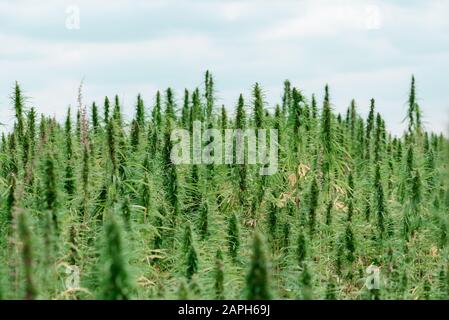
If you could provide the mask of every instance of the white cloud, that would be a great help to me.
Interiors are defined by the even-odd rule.
[[[403,28],[408,25],[425,30],[440,31],[449,28],[449,20],[447,16],[449,9],[449,2],[445,1],[434,0],[412,5],[402,5],[393,2],[358,0],[342,0],[332,1],[318,0],[314,1],[304,0],[289,5],[293,17],[276,23],[268,27],[259,34],[259,39],[264,40],[312,37],[321,36],[334,36],[355,31],[360,31],[373,29],[378,30],[387,27]]]
[[[240,19],[251,13],[251,9],[253,8],[253,4],[246,2],[231,1],[229,2],[224,2],[219,6],[218,10],[220,10],[222,15],[226,20],[233,21],[239,19]]]
[[[377,6],[364,4],[364,1],[353,1],[352,3],[337,1],[331,3],[327,2],[325,6],[322,1],[307,1],[298,3],[293,12],[297,12],[296,17],[281,22],[263,31],[259,36],[260,40],[273,39],[284,39],[294,37],[332,36],[344,31],[353,30],[361,30],[375,28],[380,28],[382,21],[382,10]]]
[[[123,61],[130,61],[165,60],[174,59],[189,62],[210,57],[222,57],[222,53],[217,48],[210,37],[202,35],[174,35],[141,41],[127,42],[94,43],[90,42],[83,43],[73,42],[58,42],[38,40],[30,38],[15,36],[8,36],[0,33],[0,56],[21,56],[29,54],[33,58],[27,62],[34,65],[43,64],[49,68],[75,67],[87,63],[104,63],[108,61],[117,64]],[[3,67],[15,65],[17,67],[26,67],[27,61],[20,60],[16,61],[2,60],[0,64]]]

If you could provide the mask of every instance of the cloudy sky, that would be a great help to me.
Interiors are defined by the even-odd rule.
[[[427,128],[437,131],[445,130],[449,122],[449,0],[407,0],[387,1],[341,0],[323,1],[279,0],[275,1],[253,0],[229,1],[207,0],[108,0],[62,1],[0,0],[0,122],[10,124],[12,120],[12,105],[9,97],[15,80],[19,81],[28,98],[27,105],[34,106],[40,111],[61,118],[69,104],[76,105],[78,83],[84,78],[84,102],[89,105],[93,100],[102,101],[105,95],[119,94],[127,114],[131,116],[137,94],[142,93],[147,106],[153,105],[155,91],[170,86],[176,89],[180,101],[183,88],[194,88],[201,85],[204,71],[210,68],[216,79],[218,101],[232,111],[239,93],[248,97],[253,84],[258,81],[265,90],[267,105],[271,108],[280,101],[283,80],[288,79],[308,96],[315,92],[321,100],[324,84],[330,84],[332,102],[336,110],[344,111],[352,98],[356,99],[360,112],[366,115],[370,97],[376,98],[378,110],[384,114],[393,133],[402,133],[409,84],[412,73],[417,77],[418,95]]]

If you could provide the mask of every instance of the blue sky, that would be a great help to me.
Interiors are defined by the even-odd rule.
[[[416,74],[419,100],[427,129],[444,131],[449,123],[448,75],[449,71],[449,1],[375,1],[353,0],[312,1],[288,0],[269,1],[259,0],[224,1],[204,0],[156,0],[150,1],[100,0],[64,1],[0,0],[0,122],[11,124],[13,117],[10,95],[15,80],[19,81],[28,98],[27,105],[34,106],[41,112],[63,118],[68,104],[75,106],[79,83],[84,76],[84,102],[89,105],[93,101],[102,102],[105,95],[120,95],[126,115],[132,115],[137,94],[141,93],[148,107],[153,104],[155,91],[171,85],[178,93],[178,102],[185,87],[191,89],[202,84],[204,70],[209,69],[214,73],[217,87],[218,104],[224,104],[232,112],[240,91],[248,98],[253,84],[258,81],[265,90],[267,106],[272,109],[281,99],[283,81],[287,78],[307,95],[314,93],[321,99],[324,85],[330,84],[332,102],[336,110],[344,112],[352,98],[356,99],[360,114],[366,115],[370,98],[376,98],[378,111],[383,113],[392,132],[402,133],[410,76]],[[79,29],[66,28],[74,13],[72,5],[79,9]]]

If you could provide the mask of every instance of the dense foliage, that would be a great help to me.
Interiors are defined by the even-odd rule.
[[[134,118],[128,123],[123,115],[119,96],[105,98],[102,105],[93,103],[89,111],[84,105],[80,87],[77,110],[68,109],[66,121],[62,124],[28,106],[17,82],[12,97],[15,114],[14,129],[1,135],[0,150],[0,298],[7,299],[290,299],[449,299],[449,224],[448,141],[444,136],[424,131],[413,78],[409,95],[406,119],[407,131],[399,138],[388,133],[382,114],[376,113],[375,101],[371,100],[367,119],[360,117],[355,100],[351,102],[345,116],[333,111],[330,87],[326,86],[322,108],[314,96],[306,97],[303,92],[286,80],[281,104],[268,111],[261,85],[255,84],[249,100],[240,95],[235,108],[217,107],[213,76],[207,71],[203,88],[196,88],[177,98],[172,89],[157,93],[153,106],[148,106],[138,95]],[[276,128],[279,132],[279,171],[271,176],[259,176],[259,164],[207,164],[175,165],[169,156],[174,143],[169,137],[174,128],[193,130],[194,120],[201,120],[204,128],[247,128]],[[380,287],[373,288],[365,285],[369,265],[379,267]]]

